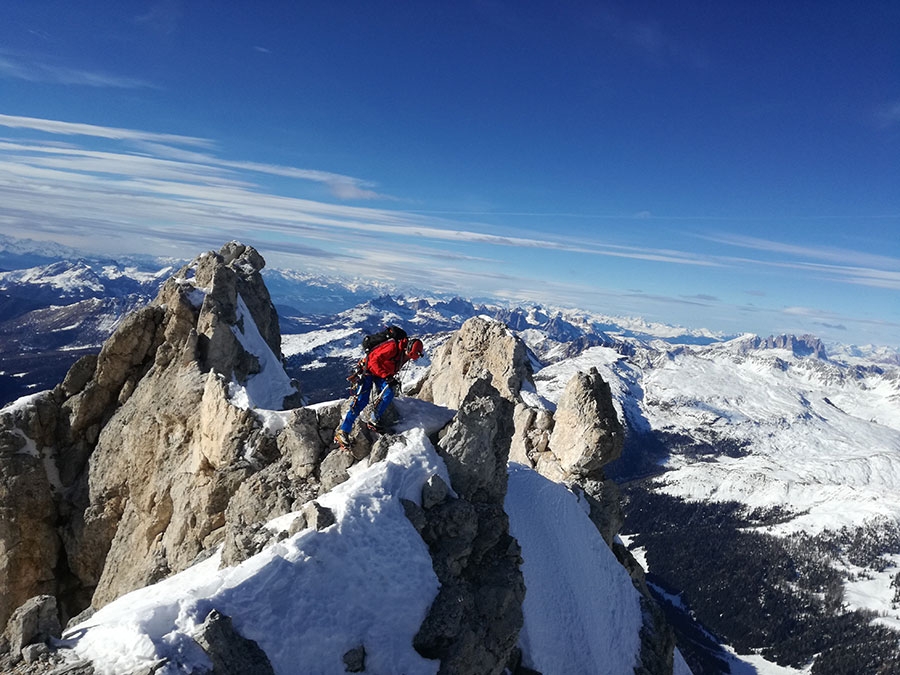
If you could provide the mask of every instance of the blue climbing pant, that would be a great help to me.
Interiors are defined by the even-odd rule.
[[[370,373],[363,376],[360,380],[354,395],[353,401],[342,422],[340,429],[349,434],[352,430],[353,425],[360,413],[364,410],[370,399],[371,392],[373,388],[378,392],[379,399],[374,416],[374,421],[379,421],[394,398],[394,391],[387,380],[378,377]]]

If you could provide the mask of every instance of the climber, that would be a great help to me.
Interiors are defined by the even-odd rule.
[[[423,345],[422,340],[403,337],[399,339],[387,339],[373,348],[359,364],[359,374],[351,405],[336,433],[334,440],[343,450],[348,450],[351,444],[350,435],[354,422],[368,403],[372,389],[376,390],[378,398],[374,413],[366,422],[368,428],[380,432],[385,430],[381,419],[395,396],[395,389],[399,384],[396,375],[406,362],[420,358],[423,353]]]

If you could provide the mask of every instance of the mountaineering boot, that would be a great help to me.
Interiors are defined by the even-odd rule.
[[[385,424],[384,420],[376,419],[373,415],[365,420],[365,423],[368,429],[377,433],[383,434],[389,431],[389,425]]]
[[[352,446],[352,442],[349,435],[344,430],[339,429],[335,431],[334,441],[342,450],[347,452],[351,452]]]

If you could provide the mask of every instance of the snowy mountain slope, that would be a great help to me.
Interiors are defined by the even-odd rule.
[[[137,265],[79,259],[74,262],[58,261],[40,266],[0,273],[0,371],[0,405],[29,392],[51,387],[61,379],[80,353],[90,349],[97,350],[126,314],[147,303],[155,294],[171,267],[141,267]]]
[[[273,410],[281,410],[285,399],[297,394],[297,388],[285,371],[279,357],[275,355],[260,333],[243,298],[238,294],[237,319],[232,331],[246,351],[256,357],[259,367],[259,371],[248,376],[247,381],[242,384],[233,379],[229,386],[229,391],[233,405],[244,409],[253,408],[261,408]]]
[[[581,504],[564,486],[553,482],[530,469],[514,464],[510,467],[510,482],[505,507],[510,517],[510,530],[521,546],[527,591],[524,605],[525,623],[520,635],[525,665],[543,673],[591,673],[614,675],[633,672],[640,646],[639,634],[642,622],[639,593],[632,586],[629,576],[600,537]]]
[[[406,410],[408,429],[392,444],[386,461],[353,469],[351,478],[317,500],[335,511],[337,523],[321,531],[305,529],[269,547],[236,567],[220,569],[218,554],[164,581],[119,598],[64,634],[64,642],[78,658],[92,660],[99,674],[123,675],[155,663],[159,673],[178,673],[211,665],[190,637],[213,608],[231,617],[239,633],[256,641],[264,649],[277,673],[345,673],[343,654],[361,645],[365,648],[367,673],[437,673],[438,662],[424,659],[412,649],[412,639],[439,587],[426,546],[404,514],[400,498],[419,502],[423,483],[434,473],[449,481],[444,465],[425,435],[429,414],[420,402]],[[512,468],[506,507],[523,550],[525,582],[531,599],[526,601],[523,660],[548,672],[620,674],[633,670],[639,648],[640,608],[636,591],[572,493],[523,467]],[[297,514],[288,514],[267,524],[272,531],[287,532]],[[416,424],[413,411],[418,408],[422,419]]]
[[[84,252],[49,241],[38,241],[30,239],[15,238],[0,234],[0,270],[13,270],[40,266],[63,260],[72,260],[85,257]]]
[[[289,270],[267,268],[262,273],[268,289],[278,305],[287,310],[278,312],[286,317],[296,314],[303,316],[316,315],[332,315],[389,292],[394,292],[390,286],[373,281],[340,282],[324,276]]]
[[[99,672],[115,675],[131,672],[144,663],[169,660],[159,673],[176,673],[210,665],[192,643],[190,635],[214,607],[232,618],[239,633],[258,642],[278,673],[344,673],[343,654],[361,644],[366,647],[367,665],[374,673],[436,673],[438,663],[425,660],[412,649],[413,639],[439,587],[426,545],[405,516],[400,498],[419,501],[423,483],[435,473],[450,481],[439,457],[420,431],[392,448],[386,461],[354,473],[351,479],[317,500],[335,511],[338,523],[320,532],[308,528],[270,547],[235,568],[218,569],[218,555],[160,583],[127,595],[98,611],[91,619],[64,634],[77,655],[93,660]],[[272,530],[286,531],[298,514],[289,514],[267,525]]]
[[[900,411],[890,404],[896,393],[896,382],[872,377],[861,379],[834,376],[839,367],[820,368],[816,360],[800,359],[788,353],[757,353],[743,358],[720,349],[697,353],[684,353],[659,361],[658,366],[645,370],[643,381],[645,397],[642,407],[651,426],[662,432],[688,435],[697,442],[734,447],[732,456],[717,456],[714,461],[697,462],[687,456],[672,456],[664,479],[668,492],[689,498],[723,501],[734,500],[753,508],[784,506],[800,515],[783,528],[813,532],[855,525],[881,515],[900,521]]]
[[[807,531],[838,528],[880,515],[900,521],[900,386],[895,372],[860,372],[854,367],[795,356],[783,349],[741,353],[722,346],[650,352],[643,358],[628,358],[601,346],[540,370],[535,376],[539,394],[555,403],[571,375],[595,366],[610,384],[617,406],[633,433],[659,432],[682,441],[673,443],[662,480],[670,493],[692,499],[741,502],[750,508],[786,507],[798,514],[790,526]]]
[[[760,531],[776,534],[790,546],[801,546],[793,563],[801,568],[810,554],[838,572],[846,610],[869,609],[887,625],[900,628],[900,615],[891,585],[900,569],[900,433],[897,369],[797,356],[785,349],[744,350],[731,343],[689,348],[673,347],[658,342],[628,357],[601,346],[543,368],[534,375],[539,395],[555,403],[567,381],[576,372],[595,367],[610,384],[618,411],[628,423],[626,453],[646,453],[660,464],[647,490],[684,499],[698,505],[738,502],[746,513],[777,514],[775,519],[758,516]],[[729,602],[711,611],[738,611]],[[762,598],[766,582],[756,582]],[[803,575],[820,574],[807,569]],[[742,558],[732,564],[747,564]]]
[[[80,300],[89,297],[121,297],[132,293],[146,294],[152,292],[173,271],[170,266],[149,270],[107,261],[90,261],[81,259],[73,262],[61,261],[42,266],[0,273],[0,292],[7,294],[21,288],[33,295],[52,297],[58,300]]]

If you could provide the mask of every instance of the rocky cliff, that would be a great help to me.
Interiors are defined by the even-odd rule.
[[[392,438],[360,439],[353,455],[332,449],[330,441],[343,409],[340,402],[300,408],[299,392],[282,371],[277,317],[259,273],[265,262],[254,249],[234,242],[201,256],[168,280],[154,302],[127,318],[98,354],[78,362],[59,386],[4,410],[0,430],[0,626],[9,623],[0,643],[0,664],[21,672],[50,672],[55,655],[24,648],[59,632],[47,616],[67,621],[76,614],[100,608],[126,593],[187,569],[220,548],[222,566],[238,565],[284,536],[263,525],[280,515],[295,514],[289,533],[331,527],[336,517],[317,500],[348,478],[352,464],[382,462]],[[418,501],[404,501],[405,513],[429,550],[440,588],[413,642],[417,652],[428,659],[440,659],[440,673],[498,673],[517,667],[517,644],[525,592],[519,545],[510,535],[504,503],[509,460],[532,466],[586,498],[591,518],[647,597],[639,673],[672,672],[672,638],[648,599],[639,568],[614,538],[621,521],[615,486],[603,476],[602,466],[622,452],[622,432],[604,382],[595,371],[575,376],[554,412],[535,395],[526,347],[499,322],[472,318],[435,355],[418,397],[445,407],[449,421],[432,439],[450,477],[450,485],[433,475]],[[272,672],[264,653],[251,644],[241,651],[257,655],[238,669],[227,670],[234,644],[242,643],[227,617],[211,614],[195,637],[219,672]],[[364,650],[346,654],[347,670],[364,668]]]
[[[671,673],[673,666],[674,634],[647,589],[643,571],[627,549],[614,540],[623,523],[618,487],[603,473],[603,466],[621,455],[624,439],[624,429],[615,411],[609,386],[595,369],[575,375],[567,385],[554,411],[544,404],[536,394],[526,347],[503,323],[483,317],[475,317],[467,321],[434,355],[432,368],[420,387],[418,396],[452,408],[460,408],[474,381],[491,381],[513,410],[513,428],[510,443],[510,460],[532,468],[554,481],[566,484],[574,492],[584,497],[589,506],[589,516],[606,542],[632,576],[634,585],[641,593],[644,624],[641,634],[641,663],[634,670],[638,673]]]
[[[144,585],[189,565],[198,553],[224,536],[225,510],[230,497],[253,471],[253,463],[278,454],[254,414],[231,403],[230,394],[247,386],[268,362],[280,360],[280,336],[276,313],[259,273],[265,262],[255,249],[232,242],[217,253],[205,253],[172,277],[152,303],[127,317],[97,355],[78,361],[58,387],[7,409],[0,425],[0,506],[4,514],[0,545],[0,623],[5,623],[13,609],[35,594],[57,595],[64,619],[91,604],[97,607],[129,590]],[[298,390],[282,387],[288,406],[299,401]],[[255,341],[246,337],[252,323]]]

